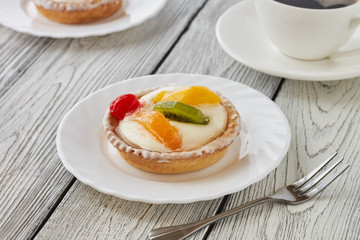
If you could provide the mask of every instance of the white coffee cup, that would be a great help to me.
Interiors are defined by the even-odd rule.
[[[266,34],[270,40],[278,49],[282,53],[290,57],[305,60],[314,60],[326,58],[337,52],[351,37],[355,29],[360,23],[360,0],[348,6],[332,9],[312,9],[292,6],[281,3],[274,0],[255,0],[255,5],[258,18]]]

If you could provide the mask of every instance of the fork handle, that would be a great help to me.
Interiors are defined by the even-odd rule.
[[[175,226],[166,227],[154,229],[149,233],[148,238],[151,240],[179,240],[184,238],[204,227],[210,224],[234,214],[255,206],[259,204],[274,200],[270,195],[266,197],[260,198],[247,203],[240,206],[232,209],[213,216],[196,222]]]

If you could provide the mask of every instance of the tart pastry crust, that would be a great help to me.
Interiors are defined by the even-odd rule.
[[[34,0],[35,5],[39,12],[46,17],[51,20],[57,22],[68,24],[76,24],[87,23],[97,21],[108,17],[114,14],[121,8],[122,4],[122,0],[85,0],[80,2],[76,1],[68,1],[60,2],[62,1],[42,0]]]
[[[193,150],[185,151],[161,152],[152,151],[138,148],[129,144],[117,131],[117,128],[120,120],[113,117],[109,110],[106,113],[103,120],[103,125],[106,136],[108,140],[118,151],[123,158],[132,165],[143,170],[156,173],[183,173],[198,170],[209,166],[222,158],[230,144],[232,143],[239,134],[241,129],[240,121],[240,117],[237,111],[230,101],[219,93],[216,93],[221,97],[222,101],[221,103],[226,109],[228,116],[228,121],[227,126],[221,135],[199,148]],[[139,98],[148,93],[157,89],[158,88],[153,88],[133,93]]]

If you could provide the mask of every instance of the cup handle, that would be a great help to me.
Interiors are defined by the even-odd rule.
[[[352,30],[356,30],[354,29],[360,25],[360,17],[355,17],[350,23],[350,29]]]
[[[332,59],[344,57],[351,55],[355,53],[359,53],[360,51],[360,46],[358,43],[353,49],[340,51],[337,52],[331,56],[329,57]],[[350,31],[355,31],[355,30],[360,24],[360,17],[356,17],[352,19],[350,23]]]

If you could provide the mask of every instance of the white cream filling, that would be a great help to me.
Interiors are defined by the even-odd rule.
[[[161,143],[155,139],[155,137],[140,124],[134,120],[130,120],[126,117],[124,120],[120,122],[118,129],[122,136],[128,140],[131,144],[138,146],[144,149],[162,152],[169,152],[170,150]]]
[[[188,123],[173,121],[169,123],[177,128],[182,136],[182,146],[180,150],[189,150],[201,147],[209,142],[218,136],[223,132],[227,125],[228,117],[226,110],[221,104],[203,104],[195,106],[202,111],[204,115],[209,116],[210,120],[207,125],[203,125]],[[131,116],[129,116],[120,122],[118,129],[118,132],[132,144],[144,149],[162,152],[170,152],[171,150],[167,148],[162,144],[149,132]],[[159,92],[166,90],[177,90],[185,87],[176,86],[174,87],[168,87],[159,89],[144,96],[139,100],[145,102],[148,109],[151,110],[153,105],[152,100]]]
[[[204,115],[209,116],[210,122],[206,125],[201,125],[174,121],[170,121],[171,125],[175,126],[179,131],[182,136],[182,146],[181,150],[188,150],[200,147],[206,144],[219,135],[223,132],[227,124],[227,113],[224,107],[220,104],[204,104],[200,105],[195,106],[201,110]]]

